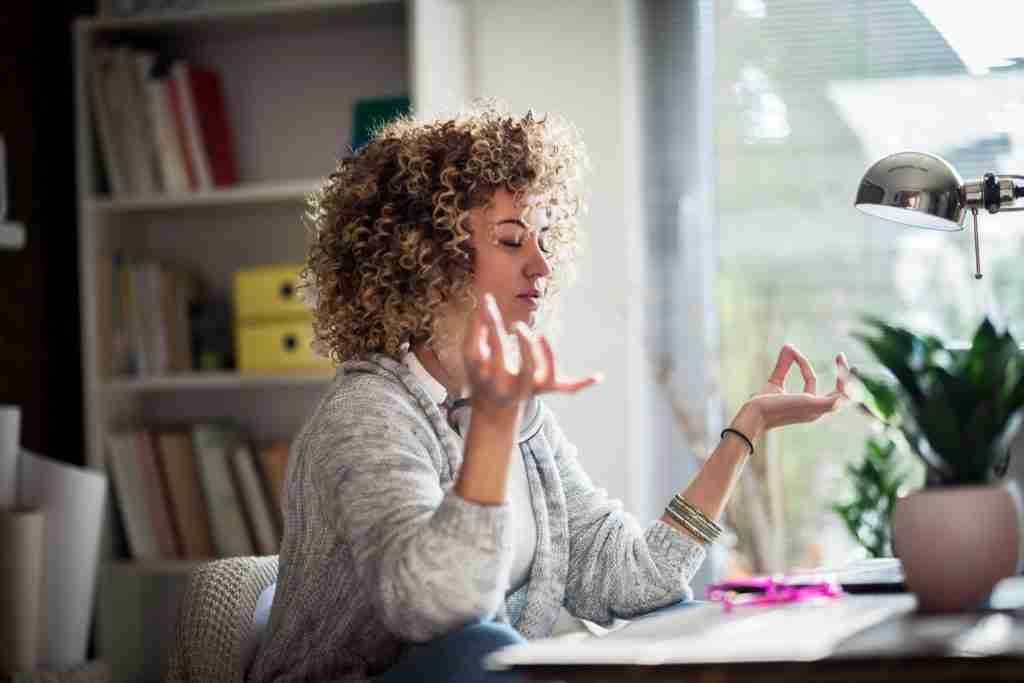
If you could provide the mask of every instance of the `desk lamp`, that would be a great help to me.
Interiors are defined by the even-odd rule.
[[[963,220],[969,210],[973,218],[976,265],[975,279],[981,278],[978,226],[978,210],[983,207],[990,213],[1024,210],[1024,184],[1024,176],[987,173],[981,179],[963,181],[954,167],[941,157],[926,153],[907,151],[886,156],[875,163],[865,172],[856,194],[855,205],[861,211],[888,220],[919,228],[944,231],[959,231],[964,228]]]

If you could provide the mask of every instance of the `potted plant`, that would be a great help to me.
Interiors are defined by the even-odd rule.
[[[1013,484],[1002,483],[1010,458],[1010,444],[1020,425],[1024,406],[1024,355],[1010,332],[999,332],[987,318],[980,325],[967,348],[956,348],[935,336],[916,333],[871,317],[864,319],[870,332],[854,334],[892,376],[884,379],[856,370],[851,371],[864,389],[861,404],[879,420],[902,433],[910,447],[926,467],[926,488],[898,499],[892,514],[893,551],[903,562],[908,587],[917,594],[919,608],[926,611],[949,611],[973,607],[985,600],[998,580],[1018,573],[1021,541],[1019,499]]]

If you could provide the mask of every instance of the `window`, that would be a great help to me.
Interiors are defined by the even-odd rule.
[[[1024,3],[887,0],[732,0],[716,4],[714,90],[717,171],[716,206],[719,258],[716,286],[721,342],[721,378],[724,413],[728,416],[765,380],[783,343],[792,342],[810,358],[819,377],[819,392],[835,382],[833,354],[843,349],[854,365],[867,366],[866,353],[850,335],[865,312],[948,336],[964,338],[988,312],[1024,339],[1024,214],[980,215],[982,280],[975,280],[972,232],[944,233],[914,229],[869,217],[853,209],[852,198],[864,170],[883,155],[907,149],[936,153],[951,162],[966,180],[987,172],[1024,173],[1024,44],[1004,38],[991,19],[999,15],[1006,26],[1020,26]],[[769,434],[763,457],[752,463],[730,513],[738,536],[733,569],[775,571],[796,566],[838,565],[856,556],[856,547],[829,506],[846,494],[845,465],[861,458],[871,426],[853,410],[814,425],[789,427]],[[787,388],[799,390],[798,374]]]

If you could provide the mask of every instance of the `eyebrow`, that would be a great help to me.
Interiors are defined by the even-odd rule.
[[[509,224],[513,224],[518,225],[523,228],[529,230],[528,226],[519,218],[506,218],[496,222],[496,225]],[[541,232],[545,232],[549,230],[551,226],[545,226],[539,229]]]

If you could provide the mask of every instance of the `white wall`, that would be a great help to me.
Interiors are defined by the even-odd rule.
[[[591,158],[589,215],[583,221],[588,236],[575,284],[563,294],[561,330],[556,347],[561,367],[572,375],[602,370],[607,381],[577,396],[547,399],[558,413],[568,437],[578,446],[582,463],[594,481],[625,502],[627,509],[646,517],[650,472],[647,395],[641,388],[649,376],[643,344],[644,227],[638,178],[639,122],[636,93],[636,30],[632,4],[627,0],[516,1],[476,0],[470,4],[470,88],[473,95],[502,98],[518,113],[529,110],[562,114],[580,128]]]

